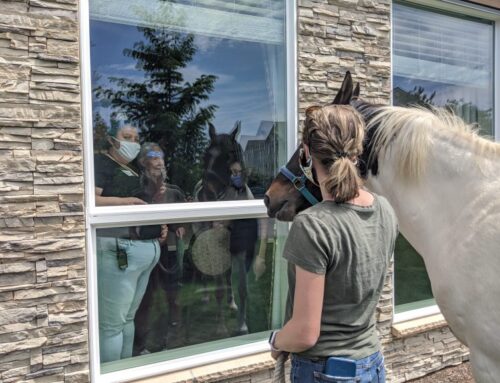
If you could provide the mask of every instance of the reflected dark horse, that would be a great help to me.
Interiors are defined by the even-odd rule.
[[[238,310],[238,327],[236,333],[241,334],[249,333],[246,321],[247,295],[247,274],[254,256],[257,238],[258,224],[256,219],[240,219],[215,223],[225,225],[230,232],[229,248],[232,260],[232,267],[222,275],[216,277],[217,288],[216,293],[218,308],[218,334],[224,336],[228,335],[224,320],[223,299],[226,292],[226,300],[230,307]],[[242,148],[236,139],[240,130],[240,122],[237,122],[230,134],[217,134],[213,125],[209,125],[210,142],[204,156],[204,165],[202,179],[197,186],[194,197],[199,201],[217,201],[240,200],[253,198],[245,182],[242,188],[238,189],[231,183],[231,166],[238,163],[241,168],[243,177],[245,173]],[[231,279],[233,268],[238,272],[238,293],[239,301],[237,307],[234,301]]]

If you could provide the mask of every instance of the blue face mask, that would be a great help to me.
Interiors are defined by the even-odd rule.
[[[243,179],[241,175],[231,175],[231,182],[234,187],[238,189],[241,189],[243,186]]]

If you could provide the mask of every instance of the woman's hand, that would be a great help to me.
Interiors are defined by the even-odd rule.
[[[185,233],[185,228],[183,227],[178,227],[176,230],[176,236],[181,239],[184,237]]]
[[[158,241],[160,245],[161,246],[165,244],[168,236],[168,225],[164,224],[165,225],[161,225],[161,233],[159,239],[158,237]]]
[[[255,275],[255,279],[257,280],[266,272],[265,256],[258,255],[255,259],[255,261],[253,266],[253,270]]]
[[[157,192],[153,195],[152,200],[153,203],[163,203],[164,201],[164,196],[167,190],[167,187],[165,183],[162,183],[160,187]]]
[[[143,205],[147,204],[146,202],[136,197],[124,197],[120,199],[122,200],[124,205]]]
[[[283,354],[285,363],[289,356],[289,354],[288,352],[280,351],[271,351],[271,355],[274,360],[276,360],[280,357],[279,356]]]

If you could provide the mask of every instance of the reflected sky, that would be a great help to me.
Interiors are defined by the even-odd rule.
[[[272,69],[278,66],[268,64],[276,60],[284,64],[284,50],[282,46],[201,36],[195,36],[197,51],[192,60],[183,71],[185,81],[192,81],[202,74],[212,74],[218,77],[208,103],[220,106],[215,115],[214,124],[218,132],[227,132],[232,129],[236,120],[242,120],[242,135],[255,135],[261,122],[267,120],[276,120],[281,121],[285,120],[284,87],[277,90],[283,94],[273,96],[271,83],[279,77],[278,83],[284,83],[284,71],[282,66],[280,73],[273,73]],[[90,20],[91,48],[91,67],[93,74],[93,87],[100,85],[106,87],[111,86],[108,77],[123,77],[139,81],[145,81],[143,72],[135,68],[135,60],[122,54],[125,48],[132,48],[135,42],[144,41],[142,33],[134,26]],[[94,104],[94,113],[98,111],[108,124],[111,109]],[[278,100],[276,107],[274,99]]]

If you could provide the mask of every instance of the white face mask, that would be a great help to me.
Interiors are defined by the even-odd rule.
[[[136,158],[140,151],[140,144],[133,142],[119,140],[113,137],[115,141],[117,141],[120,145],[120,146],[116,151],[122,158],[128,162],[132,161]]]

